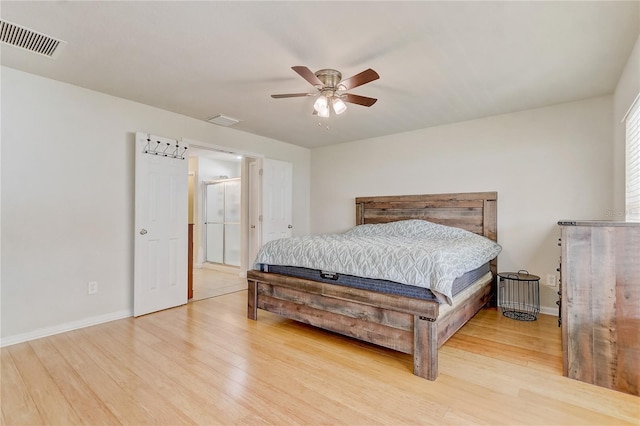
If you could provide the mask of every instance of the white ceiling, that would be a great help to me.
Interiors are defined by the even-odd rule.
[[[1,18],[68,42],[58,59],[53,60],[2,44],[0,61],[3,65],[204,120],[219,113],[242,120],[233,128],[302,146],[313,147],[385,135],[608,94],[612,93],[640,30],[640,2],[579,1],[571,2],[398,2],[259,1],[255,2],[136,2],[21,2],[1,1]],[[370,108],[350,104],[346,113],[325,120],[311,115],[313,98],[272,99],[269,94],[303,92],[314,89],[290,68],[301,64],[313,70],[335,67],[346,78],[372,67],[382,77],[350,92],[380,99]]]

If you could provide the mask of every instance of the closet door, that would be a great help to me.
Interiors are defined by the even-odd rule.
[[[233,266],[240,266],[241,260],[241,230],[240,226],[241,216],[241,184],[239,179],[237,180],[229,181],[225,183],[225,213],[224,236],[224,263]]]
[[[225,186],[224,182],[212,184],[206,184],[206,194],[205,229],[206,237],[206,261],[216,263],[224,263],[225,203]]]

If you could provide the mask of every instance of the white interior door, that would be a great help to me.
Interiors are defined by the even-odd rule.
[[[174,140],[136,132],[135,177],[135,230],[134,291],[134,317],[187,303],[188,209],[188,159],[185,152],[187,145]]]
[[[263,207],[262,212],[263,217],[262,226],[262,244],[272,240],[288,237],[292,236],[292,194],[293,190],[292,179],[292,164],[288,162],[268,159],[263,159],[262,188]]]
[[[249,228],[248,233],[249,237],[247,267],[248,269],[252,269],[254,261],[261,246],[261,232],[262,228],[260,219],[261,213],[261,194],[260,187],[261,183],[259,170],[261,166],[258,160],[251,160],[248,165],[249,186],[248,209],[248,220]]]

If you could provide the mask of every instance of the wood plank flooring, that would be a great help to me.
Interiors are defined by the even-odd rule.
[[[231,272],[214,270],[205,268],[193,268],[193,289],[194,291],[193,298],[189,300],[191,302],[247,289],[247,280],[239,275],[239,272]]]
[[[560,334],[556,318],[542,315],[534,322],[519,322],[504,317],[494,309],[483,310],[440,349],[439,377],[435,383],[413,376],[411,356],[349,339],[260,311],[257,323],[246,318],[246,290],[137,318],[129,318],[3,348],[1,352],[1,420],[4,425],[126,424],[131,425],[299,424],[392,425],[434,424],[539,425],[640,425],[640,398],[562,377]]]

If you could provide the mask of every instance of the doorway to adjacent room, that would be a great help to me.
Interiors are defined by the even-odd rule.
[[[250,197],[260,198],[253,188],[260,188],[248,181],[247,167],[259,159],[224,151],[196,146],[192,147],[189,159],[189,226],[192,233],[192,257],[190,269],[191,292],[189,302],[247,289],[245,276],[248,263],[247,252],[252,236],[241,231],[249,216],[248,208],[257,204],[249,202]]]

